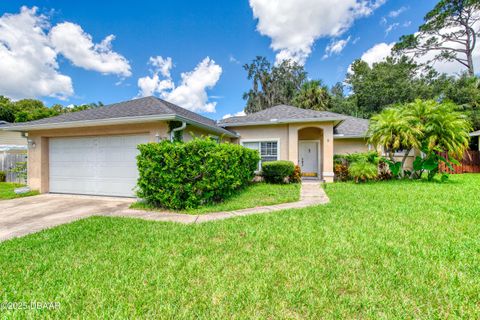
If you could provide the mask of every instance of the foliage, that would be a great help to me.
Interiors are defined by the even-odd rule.
[[[20,162],[16,162],[14,167],[10,170],[14,173],[15,173],[18,178],[22,181],[26,182],[27,180],[27,163],[26,161],[22,161]]]
[[[137,195],[153,206],[175,209],[195,208],[199,206],[224,200],[248,184],[253,179],[259,160],[258,152],[233,144],[219,144],[209,139],[195,139],[185,143],[174,143],[167,141],[139,145],[140,154],[137,159],[139,174]]]
[[[224,201],[219,203],[214,203],[203,206],[197,208],[187,209],[180,211],[182,213],[195,215],[216,212],[232,211],[261,206],[265,206],[298,201],[300,197],[300,184],[271,184],[259,182],[249,184],[243,189],[235,193],[230,197]],[[144,202],[136,202],[129,207],[133,209],[152,211],[164,211],[164,209],[157,208]]]
[[[169,129],[168,130],[169,134],[171,134],[173,130],[182,126],[182,122],[178,121],[169,121],[168,124]],[[173,136],[173,141],[175,142],[179,142],[183,141],[183,131],[181,130],[177,131],[174,131]]]
[[[353,99],[359,116],[367,118],[389,106],[400,103],[404,103],[413,101],[417,98],[430,99],[439,95],[441,91],[436,82],[437,76],[434,71],[425,71],[423,67],[415,63],[412,59],[403,56],[399,58],[388,57],[385,61],[374,63],[371,67],[363,60],[357,60],[352,63],[351,70],[347,75],[345,82],[350,85],[353,95],[350,99]]]
[[[334,168],[335,181],[343,182],[344,181],[348,181],[349,177],[348,166],[347,164],[339,163],[335,163]]]
[[[348,163],[362,162],[366,162],[371,163],[377,166],[381,158],[378,153],[377,151],[369,151],[367,152],[358,152],[345,155],[344,157]]]
[[[426,159],[433,158],[437,152],[446,152],[455,157],[461,157],[469,145],[471,126],[466,116],[457,110],[457,106],[450,102],[439,103],[433,100],[416,100],[414,102],[386,109],[372,118],[369,129],[369,142],[377,147],[382,147],[389,156],[389,165],[393,176],[405,176],[405,162],[408,155],[413,148],[422,149]],[[394,153],[403,149],[404,155],[400,164],[394,159]],[[410,174],[411,177],[419,176],[415,171]],[[429,172],[435,173],[432,168]]]
[[[283,160],[274,161],[262,162],[262,175],[266,182],[273,183],[284,183],[288,181],[288,177],[292,176],[295,171],[295,164],[291,161]]]
[[[306,80],[307,73],[305,72],[304,67],[295,62],[287,59],[278,65],[272,65],[265,57],[257,56],[255,60],[250,64],[243,65],[246,71],[248,80],[252,80],[252,88],[243,95],[243,99],[247,101],[245,111],[247,113],[252,113],[272,107],[279,104],[292,104],[293,99]]]
[[[11,123],[16,122],[23,122],[37,120],[44,118],[56,116],[62,114],[95,108],[103,105],[101,102],[82,105],[79,105],[64,107],[58,104],[49,107],[45,106],[42,101],[33,99],[24,99],[16,101],[12,101],[8,98],[0,96],[0,121],[6,121]]]
[[[354,179],[356,183],[363,182],[374,179],[377,177],[378,173],[378,168],[375,164],[365,161],[360,161],[356,162],[352,162],[348,168],[348,172],[350,176]]]
[[[309,109],[321,111],[328,110],[331,104],[331,98],[329,92],[328,87],[322,84],[321,80],[311,80],[304,83],[300,89],[296,94],[293,100],[293,105],[299,108],[305,109]]]
[[[480,1],[476,0],[440,0],[432,10],[425,15],[424,19],[425,23],[419,27],[419,31],[415,34],[405,35],[400,38],[400,41],[395,44],[394,51],[400,53],[414,53],[418,58],[434,51],[435,55],[432,61],[428,61],[427,64],[437,60],[455,61],[466,67],[470,76],[474,76],[474,65],[473,54],[476,44],[478,33],[480,30],[478,24],[480,17],[478,13],[480,9]]]
[[[291,183],[301,183],[302,179],[302,175],[300,166],[299,165],[295,165],[294,171],[291,176],[290,174],[289,181]]]
[[[5,182],[6,180],[6,173],[4,171],[0,171],[0,182]]]

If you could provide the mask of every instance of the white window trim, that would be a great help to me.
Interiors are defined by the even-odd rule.
[[[277,161],[280,160],[280,154],[281,150],[280,147],[280,139],[278,138],[263,138],[261,139],[240,139],[240,145],[244,146],[244,143],[258,142],[259,144],[262,142],[276,142],[277,144]],[[256,172],[260,172],[261,170],[261,159],[259,162],[259,170]],[[259,150],[259,154],[261,157],[261,150]]]

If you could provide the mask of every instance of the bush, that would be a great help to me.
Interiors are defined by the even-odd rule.
[[[293,174],[295,170],[295,166],[293,162],[284,160],[278,161],[271,161],[262,163],[262,175],[266,182],[273,183],[285,183],[288,177],[289,177]]]
[[[348,169],[349,175],[354,179],[356,183],[360,182],[364,182],[368,180],[374,179],[377,177],[378,173],[378,169],[376,165],[365,161],[358,161],[360,162],[355,162],[350,165]]]
[[[292,183],[300,183],[302,179],[301,169],[300,166],[296,165],[295,166],[294,171],[292,175],[289,178],[289,182]]]
[[[139,177],[137,185],[137,196],[154,206],[175,209],[195,208],[201,205],[220,201],[230,196],[243,187],[250,183],[255,174],[259,159],[258,152],[236,144],[219,144],[211,140],[195,139],[186,143],[173,143],[166,141],[139,145],[140,155],[136,158],[139,171]]]
[[[379,162],[381,158],[378,153],[379,152],[373,151],[367,151],[369,152],[355,153],[349,154],[344,156],[347,162],[351,164],[357,162],[366,162],[378,165]]]
[[[6,182],[6,173],[4,171],[0,171],[0,182]]]
[[[349,179],[348,166],[345,164],[337,163],[334,168],[335,180],[338,181],[346,181]]]

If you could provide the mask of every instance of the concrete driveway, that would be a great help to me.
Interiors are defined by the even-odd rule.
[[[108,214],[119,210],[127,209],[135,199],[125,198],[102,197],[69,195],[51,194],[45,194],[36,196],[0,201],[0,241],[40,231],[44,229],[63,224],[94,215]]]

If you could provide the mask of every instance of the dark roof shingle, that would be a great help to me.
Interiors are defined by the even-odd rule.
[[[345,116],[345,119],[339,124],[335,127],[334,134],[339,135],[346,137],[366,137],[369,125],[369,120],[367,119],[358,118],[350,116]]]
[[[304,119],[333,120],[341,120],[346,117],[340,114],[326,111],[320,111],[297,108],[292,106],[284,105],[278,105],[273,107],[254,113],[243,116],[230,117],[219,121],[219,125],[226,127],[245,124],[265,123],[276,121],[300,120]]]

